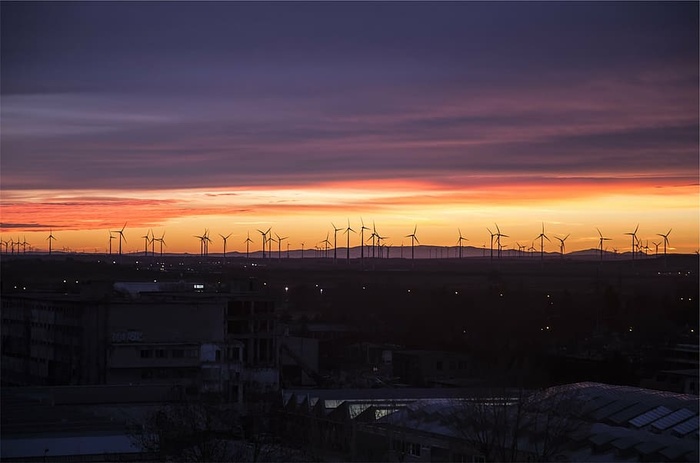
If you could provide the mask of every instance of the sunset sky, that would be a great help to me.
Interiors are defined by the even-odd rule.
[[[292,248],[315,246],[334,225],[359,230],[361,217],[397,247],[417,224],[420,244],[455,245],[459,227],[472,247],[489,243],[487,228],[497,223],[510,236],[504,243],[530,244],[544,224],[552,242],[545,250],[557,251],[554,237],[568,234],[567,251],[596,248],[598,226],[608,238],[609,247],[629,252],[629,233],[639,223],[638,237],[651,243],[672,228],[670,252],[693,252],[700,246],[699,117],[699,3],[640,2],[286,3],[92,2],[1,2],[1,32],[1,240],[24,238],[38,250],[46,250],[49,230],[57,237],[54,248],[106,252],[109,232],[127,224],[125,251],[142,251],[145,231],[166,232],[167,252],[199,252],[198,236],[208,227],[214,240],[210,253],[224,250],[219,235],[232,233],[226,249],[244,251],[247,231],[259,250],[259,227],[288,236]]]

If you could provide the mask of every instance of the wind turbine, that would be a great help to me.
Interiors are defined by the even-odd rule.
[[[351,229],[350,223],[348,218],[348,225],[344,232],[347,236],[347,259],[348,265],[350,262],[350,232],[356,233],[355,232],[352,228]],[[363,227],[364,229],[364,224]]]
[[[274,234],[277,236],[278,250],[278,260],[281,261],[281,242],[289,237],[281,237],[276,233]]]
[[[459,258],[462,259],[463,255],[462,241],[468,241],[468,239],[464,238],[461,233],[461,229],[458,228],[459,236],[457,243],[459,247]]]
[[[213,242],[212,241],[209,236],[209,230],[207,229],[205,229],[204,237],[204,252],[207,257],[208,255],[208,249],[209,243]]]
[[[305,243],[303,242],[301,242],[301,257],[303,260],[304,252],[304,247]]]
[[[372,256],[374,259],[375,255],[375,238],[378,236],[376,230],[376,225],[374,221],[373,222],[373,226],[372,233],[370,236],[370,237],[372,240]]]
[[[496,234],[494,234],[487,226],[487,229],[490,235],[490,260],[493,260],[493,239]]]
[[[222,237],[224,246],[223,247],[223,255],[224,261],[226,258],[226,252],[227,244],[227,240],[231,235],[233,233],[229,233],[229,234],[225,236],[221,234],[218,234]]]
[[[272,244],[273,242],[277,242],[278,241],[274,239],[271,234],[267,240],[268,244],[268,258],[271,258],[272,256]]]
[[[333,260],[334,258],[334,263],[337,262],[337,232],[342,230],[341,228],[337,228],[331,221],[331,224],[334,230],[334,255]]]
[[[158,241],[160,244],[160,257],[162,257],[163,253],[163,247],[164,245],[168,246],[167,245],[164,241],[165,231],[163,231],[163,233],[160,238],[153,238],[153,241]]]
[[[327,232],[327,234],[326,239],[321,242],[323,244],[325,244],[324,258],[327,258],[328,256],[328,248],[330,245],[331,244],[329,240],[329,232]]]
[[[361,237],[361,259],[363,265],[364,263],[364,231],[365,229],[370,230],[369,227],[365,226],[362,217],[361,220],[361,233],[360,231]]]
[[[542,223],[542,230],[541,234],[536,237],[536,240],[538,237],[541,241],[541,260],[543,260],[543,249],[544,245],[543,243],[545,238],[546,240],[551,242],[551,240],[546,236],[545,232],[544,223]]]
[[[603,242],[607,240],[611,240],[610,238],[604,237],[600,230],[597,227],[596,229],[599,234],[599,242],[600,254],[601,262],[603,259]]]
[[[23,253],[24,254],[26,254],[26,247],[29,243],[26,240],[26,236],[23,236],[23,239],[21,245],[22,245]]]
[[[50,234],[47,239],[49,242],[49,255],[51,255],[52,251],[52,240],[56,240],[52,233],[52,230],[50,230]],[[14,252],[14,245],[12,245],[12,252]],[[12,240],[10,240],[10,243],[13,244]]]
[[[148,246],[150,239],[150,230],[149,230],[146,235],[142,236],[145,240],[144,255],[147,256],[148,254]]]
[[[121,230],[118,230],[113,233],[119,233],[119,252],[118,252],[121,257],[122,254],[122,240],[126,243],[127,241],[123,233],[126,226],[126,221],[125,223]]]
[[[193,237],[198,238],[200,242],[200,256],[204,256],[204,251],[205,235],[193,235]]]
[[[495,235],[497,239],[498,257],[500,260],[502,247],[500,240],[501,237],[508,237],[510,236],[501,233],[499,227],[496,223],[495,225],[497,229],[497,233]]]
[[[637,239],[636,233],[637,233],[639,226],[639,224],[638,224],[633,232],[623,233],[626,235],[628,235],[632,237],[631,246],[632,254],[632,258],[634,261],[635,255],[635,246]]]
[[[262,236],[262,258],[265,259],[266,246],[267,234],[271,231],[271,226],[267,231],[263,232],[262,230],[258,229],[257,230]]]
[[[667,244],[670,244],[669,241],[668,237],[670,234],[672,230],[673,229],[669,229],[669,231],[665,234],[657,234],[657,236],[659,236],[663,238],[663,242],[664,256],[666,256],[667,246]]]
[[[418,242],[419,245],[420,243],[416,236],[417,227],[417,223],[414,227],[414,229],[413,233],[405,236],[406,237],[410,237],[411,239],[411,258],[413,261],[414,257],[414,242]]]
[[[658,256],[658,249],[661,244],[661,242],[657,243],[652,241],[652,243],[655,247],[655,256]]]
[[[562,259],[563,257],[563,256],[565,248],[565,243],[566,239],[571,235],[569,234],[567,234],[564,238],[560,238],[555,236],[555,240],[556,239],[560,241],[560,255]]]
[[[247,237],[245,241],[246,245],[246,259],[249,259],[249,246],[251,242],[253,242],[250,238],[249,234],[249,230],[247,233]]]

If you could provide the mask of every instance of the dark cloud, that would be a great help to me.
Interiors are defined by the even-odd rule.
[[[665,174],[697,169],[698,123],[698,3],[502,3],[498,2],[386,3],[146,2],[2,3],[2,171],[4,188],[148,188],[259,185],[361,179],[440,177],[452,172],[545,175],[608,172],[657,172],[662,154]]]

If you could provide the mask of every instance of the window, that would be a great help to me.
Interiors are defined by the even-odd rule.
[[[140,352],[140,357],[143,358],[151,358],[152,356],[152,350],[148,349],[142,349]]]
[[[171,354],[172,356],[172,358],[184,358],[184,350],[182,349],[173,349]]]
[[[436,368],[438,371],[442,371],[443,367],[443,362],[441,361],[437,361],[436,364]]]
[[[485,456],[481,455],[473,455],[472,459],[472,463],[485,463],[486,461]]]
[[[166,356],[166,351],[163,349],[156,349],[155,352],[155,357],[158,358],[165,358]]]

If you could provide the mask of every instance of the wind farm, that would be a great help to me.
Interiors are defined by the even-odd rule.
[[[658,242],[640,239],[637,235],[640,228],[637,224],[633,230],[620,233],[615,237],[603,235],[599,227],[590,227],[596,234],[579,237],[571,233],[553,237],[559,243],[555,249],[546,250],[545,241],[551,242],[545,231],[545,222],[541,223],[539,232],[529,247],[520,241],[528,241],[527,236],[521,233],[510,242],[506,242],[510,235],[503,233],[498,223],[483,228],[480,236],[485,240],[483,245],[464,245],[469,241],[464,235],[461,227],[457,227],[457,240],[451,244],[421,243],[417,236],[418,224],[414,224],[413,232],[402,236],[409,239],[410,254],[404,255],[402,242],[400,252],[389,253],[393,244],[387,242],[388,236],[379,233],[376,221],[368,228],[360,217],[359,233],[352,228],[350,218],[345,228],[337,227],[332,220],[329,229],[315,240],[317,252],[314,258],[331,259],[334,264],[340,262],[339,254],[343,255],[345,262],[384,259],[428,260],[471,259],[483,258],[486,250],[489,261],[505,261],[517,258],[532,258],[535,250],[539,251],[539,261],[549,260],[556,256],[561,260],[630,260],[647,259],[666,256],[672,248],[670,239],[671,229],[664,233],[653,234],[661,238]],[[282,236],[272,230],[271,226],[264,230],[257,228],[238,229],[236,233],[247,238],[229,249],[230,239],[234,232],[218,233],[221,245],[212,250],[211,230],[207,227],[202,234],[191,235],[199,244],[198,256],[214,258],[224,257],[268,260],[273,257],[272,244],[277,243],[277,260],[301,258],[310,259],[309,255],[304,255],[304,245],[307,235],[300,239],[292,235]],[[139,255],[143,257],[156,257],[156,243],[159,244],[159,255],[163,256],[165,229],[158,238],[150,227],[137,236],[144,240],[142,249],[122,249],[128,243],[127,236],[139,232],[126,230],[126,223],[120,228],[107,230],[109,239],[103,253],[109,255],[115,253],[112,240],[120,240],[115,255]],[[25,237],[1,241],[0,255],[30,254],[35,255],[60,253],[65,254],[67,250],[56,251],[51,244],[57,239],[50,229],[45,249],[30,244]],[[261,237],[260,248],[252,248],[251,231],[259,233]],[[576,240],[579,249],[567,251],[567,240]],[[69,253],[100,254],[99,248],[91,248],[86,251],[72,251]],[[188,255],[191,253],[169,248],[169,255]],[[624,238],[631,237],[628,250],[624,251]],[[480,232],[474,230],[470,235],[478,242]],[[338,241],[338,232],[345,236],[342,245]],[[284,241],[287,249],[283,259],[282,250]],[[614,248],[610,249],[605,245],[612,241]],[[367,238],[364,233],[365,229],[372,232]],[[539,245],[537,250],[533,245],[536,241]],[[618,252],[618,247],[623,247],[623,252]]]

